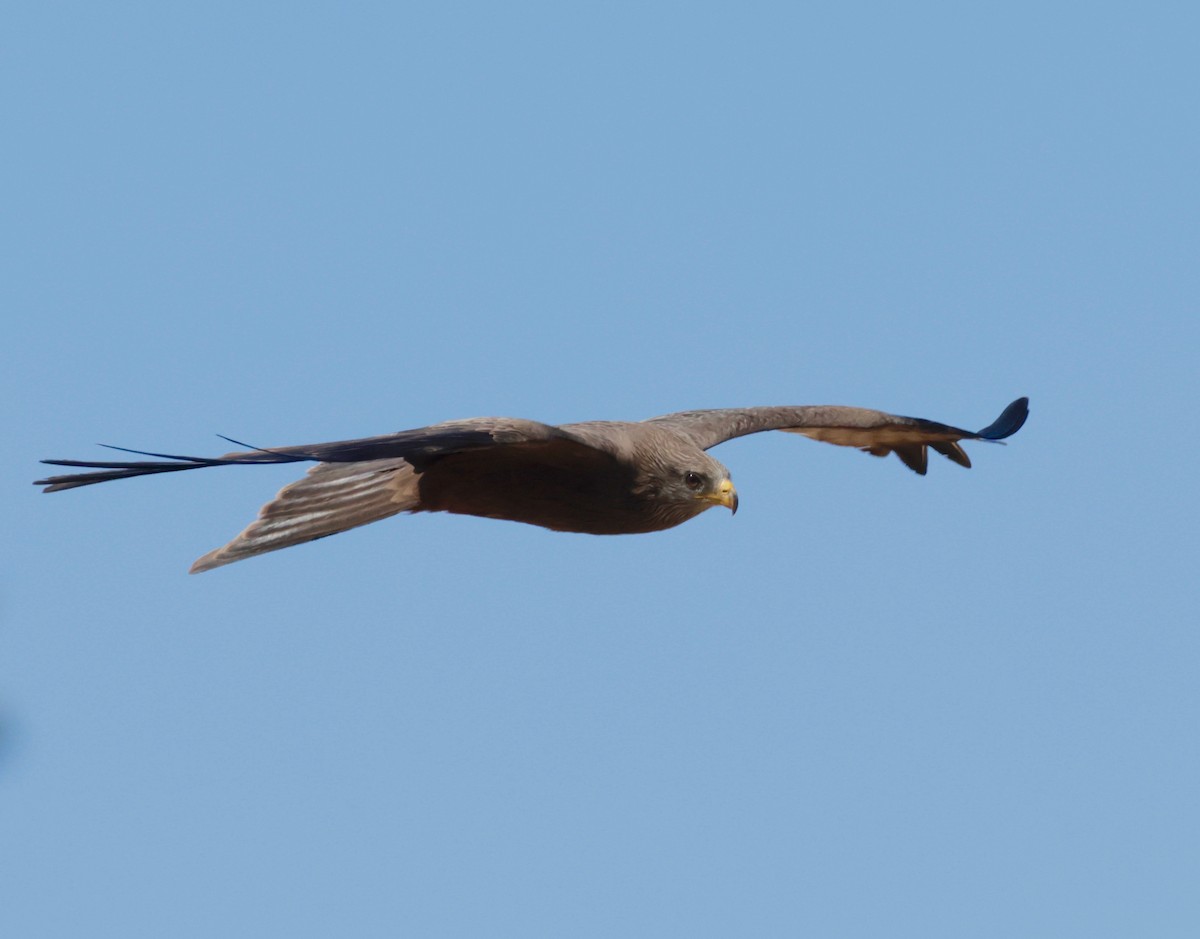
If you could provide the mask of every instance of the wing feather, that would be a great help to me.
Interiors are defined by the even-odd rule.
[[[510,418],[475,418],[452,421],[382,436],[291,447],[238,451],[211,458],[154,453],[118,447],[108,448],[157,459],[137,461],[87,461],[56,459],[42,460],[45,464],[89,469],[93,472],[58,475],[36,480],[35,484],[44,486],[44,492],[55,492],[118,479],[228,465],[279,464],[301,462],[351,463],[401,457],[419,470],[432,461],[449,454],[498,445],[558,439],[576,439],[559,428],[533,421]]]
[[[973,439],[1000,440],[1018,432],[1028,416],[1028,398],[1023,397],[1011,403],[994,422],[976,433],[941,423],[868,409],[842,406],[765,407],[681,412],[650,419],[686,437],[705,450],[728,440],[749,434],[772,430],[801,434],[822,442],[857,448],[879,457],[893,452],[910,468],[923,476],[927,468],[927,448],[931,447],[957,464],[970,468],[970,460],[957,441]]]
[[[274,499],[260,510],[258,518],[229,543],[199,558],[191,568],[190,573],[198,573],[264,553],[318,539],[417,508],[419,503],[416,475],[411,465],[401,458],[350,463],[320,463],[310,469],[304,478],[283,488]]]

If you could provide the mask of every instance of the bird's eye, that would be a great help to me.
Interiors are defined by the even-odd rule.
[[[704,484],[704,480],[702,476],[695,472],[687,472],[684,476],[685,485],[690,489],[694,491],[700,490]]]

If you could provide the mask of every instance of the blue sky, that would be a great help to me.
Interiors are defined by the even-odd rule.
[[[29,4],[9,16],[1,65],[6,146],[2,366],[7,534],[0,544],[0,932],[7,936],[1194,936],[1200,928],[1200,640],[1197,636],[1198,173],[1196,13],[1185,4],[877,4]],[[713,453],[733,470],[742,505],[651,537],[592,538],[458,516],[408,516],[192,578],[189,562],[237,533],[295,468],[222,469],[43,496],[31,485],[41,457],[101,457],[95,441],[173,452],[221,453],[220,432],[264,447],[367,435],[487,413],[558,422],[753,404],[850,403],[979,428],[1018,394],[1032,397],[1031,421],[1007,446],[972,445],[970,472],[941,460],[921,479],[900,465],[778,433],[733,441]]]

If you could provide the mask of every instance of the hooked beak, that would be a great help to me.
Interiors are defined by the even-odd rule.
[[[736,514],[739,502],[736,490],[729,479],[723,479],[716,490],[699,496],[703,500],[729,508],[732,514]]]

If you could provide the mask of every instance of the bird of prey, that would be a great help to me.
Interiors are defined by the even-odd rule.
[[[285,487],[234,540],[196,560],[190,572],[199,573],[256,555],[321,538],[403,512],[447,512],[522,522],[560,531],[600,534],[646,533],[675,527],[717,504],[736,512],[739,501],[727,468],[705,452],[724,441],[767,430],[786,431],[880,456],[895,453],[912,471],[925,475],[929,447],[965,468],[971,465],[958,440],[1000,440],[1018,432],[1028,416],[1028,398],[1011,403],[994,422],[976,433],[927,420],[844,406],[761,407],[684,411],[637,422],[595,421],[554,426],[523,419],[481,418],[451,421],[377,437],[274,449],[251,448],[211,459],[114,448],[152,460],[111,462],[45,459],[46,464],[91,470],[37,480],[47,493],[118,479],[216,466],[316,462],[304,478]]]

